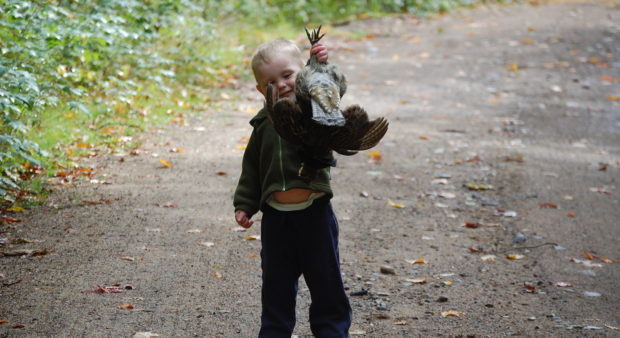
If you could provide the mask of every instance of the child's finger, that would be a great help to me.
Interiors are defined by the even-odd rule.
[[[311,54],[317,54],[321,52],[326,50],[326,47],[323,45],[319,43],[316,43],[311,49]]]

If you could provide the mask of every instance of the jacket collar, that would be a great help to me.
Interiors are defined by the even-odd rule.
[[[265,108],[262,108],[250,121],[249,123],[254,127],[261,123],[263,120],[267,119],[267,112]]]

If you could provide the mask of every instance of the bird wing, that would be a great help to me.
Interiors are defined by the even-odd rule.
[[[361,150],[367,150],[377,145],[387,131],[388,127],[388,122],[382,117],[369,121],[366,111],[361,107],[357,105],[348,106],[342,113],[346,119],[346,123],[334,136],[331,143],[332,149],[341,154],[346,155],[352,155]]]
[[[268,86],[265,105],[267,109],[268,116],[272,123],[276,131],[281,137],[289,142],[296,144],[303,144],[306,132],[302,122],[302,112],[299,106],[291,100],[287,99],[278,99],[278,95],[276,90],[270,83]]]

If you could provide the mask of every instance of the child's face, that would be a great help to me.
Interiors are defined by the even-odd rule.
[[[295,83],[296,77],[301,68],[300,63],[292,57],[283,53],[272,58],[271,62],[260,65],[257,70],[256,75],[257,84],[255,88],[265,96],[267,92],[267,87],[269,83],[272,83],[277,90],[280,98],[290,98],[294,97],[295,91]]]

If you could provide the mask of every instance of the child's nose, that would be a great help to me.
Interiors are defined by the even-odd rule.
[[[287,85],[285,81],[281,80],[277,82],[277,88],[280,89],[284,89]]]

